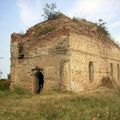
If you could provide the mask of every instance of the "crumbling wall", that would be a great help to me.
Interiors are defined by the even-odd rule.
[[[97,28],[96,24],[85,21],[84,25],[82,22],[77,22],[63,15],[59,19],[47,21],[38,24],[27,30],[27,32],[23,35],[18,34],[14,33],[11,37],[12,38],[11,47],[11,71],[12,83],[11,87],[20,86],[34,91],[34,85],[35,79],[34,74],[34,70],[36,67],[41,68],[44,75],[45,80],[44,89],[54,89],[59,88],[67,90],[75,91],[76,92],[94,89],[99,86],[104,77],[108,77],[112,80],[115,80],[117,84],[120,84],[120,69],[120,49],[114,42],[110,41],[108,37],[107,37],[102,34],[97,33]]]
[[[41,68],[43,69],[44,81],[44,90],[48,90],[53,89],[63,88],[63,86],[66,86],[67,83],[62,81],[63,77],[60,73],[64,73],[63,72],[65,69],[60,69],[64,67],[64,64],[60,64],[64,61],[68,61],[69,59],[69,51],[68,53],[69,46],[68,35],[65,35],[65,31],[62,32],[58,31],[59,35],[58,33],[54,38],[50,36],[42,35],[44,36],[34,39],[36,38],[30,37],[24,37],[18,38],[20,37],[19,36],[15,34],[12,36],[11,51],[11,67],[12,85],[10,86],[14,87],[17,86],[26,88],[34,91],[34,80],[35,78],[33,73],[33,69],[37,68],[35,67]],[[23,42],[22,43],[24,48],[24,58],[20,59],[18,57],[18,44],[19,42]],[[69,80],[67,79],[69,78],[65,77],[65,81]],[[19,38],[19,41],[14,39],[17,39]],[[66,76],[67,73],[63,74]],[[67,67],[66,65],[65,68],[68,69]],[[64,88],[65,90],[66,88],[66,87]]]
[[[101,81],[103,77],[108,76],[113,80],[117,81],[118,85],[120,83],[118,79],[118,72],[117,65],[119,65],[120,63],[120,51],[118,47],[112,43],[107,41],[106,42],[104,41],[99,40],[99,37],[97,40],[97,37],[90,37],[83,35],[77,34],[73,32],[71,32],[70,37],[70,50],[71,56],[70,60],[71,66],[71,88],[72,91],[83,91],[87,90],[94,89],[100,85],[100,81]],[[94,76],[93,80],[90,80],[89,71],[89,63],[92,62],[94,71],[93,71]],[[110,71],[111,73],[110,64],[111,62],[113,65],[113,76],[111,76]]]

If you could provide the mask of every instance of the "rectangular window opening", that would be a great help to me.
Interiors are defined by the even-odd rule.
[[[120,71],[119,64],[117,64],[117,71],[118,81],[119,79],[120,75],[119,77],[120,72],[118,71]]]
[[[114,64],[110,63],[110,75],[113,76],[113,65]]]
[[[23,45],[19,43],[18,46],[18,59],[24,59],[24,54]]]
[[[90,61],[89,64],[89,79],[91,83],[94,79],[94,72],[93,61]]]

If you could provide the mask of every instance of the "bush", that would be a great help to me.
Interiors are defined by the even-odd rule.
[[[35,35],[36,37],[42,34],[46,34],[53,31],[55,28],[51,26],[47,26],[43,28],[40,28],[38,25],[35,30]]]
[[[81,19],[74,17],[71,19],[75,22],[77,22]]]
[[[86,19],[82,18],[73,17],[72,20],[75,22],[80,22],[80,21],[84,22],[88,22]]]
[[[48,18],[48,20],[55,20],[59,18],[61,14],[60,12],[55,12],[57,13],[51,14]]]
[[[110,34],[107,29],[106,26],[106,22],[102,22],[104,21],[101,19],[99,19],[99,23],[95,23],[97,24],[93,23],[97,28],[97,32],[100,34],[102,34],[108,37],[109,38],[110,38]],[[93,22],[89,22],[85,19],[82,19],[74,17],[73,18],[72,20],[75,22],[79,22],[80,21],[84,23],[87,23],[88,24]]]
[[[46,27],[40,31],[41,34],[45,34],[49,32],[51,32],[55,29],[52,27]]]
[[[110,37],[110,33],[108,31],[106,27],[106,22],[102,22],[104,21],[101,19],[99,19],[99,23],[97,25],[97,32],[104,35],[108,37]]]
[[[0,79],[0,90],[9,90],[10,84],[11,83],[10,80],[6,80],[2,79],[1,81]]]
[[[101,33],[106,36],[110,36],[108,31],[107,31],[106,27],[99,25],[97,27],[97,32],[100,33]]]
[[[7,77],[8,80],[12,79],[11,78],[11,74],[8,74]]]

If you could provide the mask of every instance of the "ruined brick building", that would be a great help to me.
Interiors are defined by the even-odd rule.
[[[115,80],[118,85],[120,82],[120,73],[119,75],[120,67],[120,49],[117,44],[112,41],[106,36],[98,32],[96,24],[83,20],[73,20],[61,14],[57,19],[45,21],[34,26],[27,30],[25,34],[21,34],[13,33],[11,37],[12,41],[11,42],[11,78],[12,80],[11,87],[21,87],[26,88],[34,92],[37,88],[36,82],[37,80],[35,74],[38,67],[44,78],[43,90],[58,89],[70,90],[75,92],[86,91],[97,88],[101,83],[101,82],[104,77],[108,77],[112,80]]]

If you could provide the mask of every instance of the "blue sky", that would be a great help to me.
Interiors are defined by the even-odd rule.
[[[70,17],[76,16],[74,17],[84,18],[91,21],[96,22],[99,20],[97,19],[103,19],[106,23],[107,21],[107,27],[111,34],[114,39],[119,43],[120,43],[120,12],[119,8],[120,4],[120,0],[74,0],[74,3],[73,0],[0,0],[0,57],[3,57],[3,59],[0,59],[0,71],[4,72],[3,73],[2,77],[6,77],[7,74],[10,73],[10,37],[13,32],[25,32],[26,29],[35,24],[43,20],[43,18],[41,16],[43,12],[42,10],[45,4],[48,3],[52,3],[56,2],[58,9],[59,10]]]

